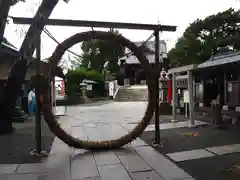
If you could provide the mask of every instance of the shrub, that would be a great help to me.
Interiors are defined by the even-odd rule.
[[[80,83],[85,79],[91,80],[97,82],[96,84],[93,84],[93,91],[90,93],[88,93],[90,97],[91,96],[98,96],[104,92],[104,78],[103,74],[93,70],[88,70],[84,68],[78,68],[74,70],[69,70],[66,76],[66,80],[67,80],[65,87],[66,87],[66,95],[69,96],[73,96],[81,93],[80,87]]]

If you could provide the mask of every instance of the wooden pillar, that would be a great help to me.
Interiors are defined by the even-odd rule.
[[[240,92],[240,75],[238,75],[238,105],[240,105],[240,94],[239,96]]]
[[[160,116],[159,107],[159,83],[160,67],[160,62],[159,54],[160,56],[159,49],[159,32],[158,30],[154,32],[155,36],[155,67],[156,75],[155,79],[156,85],[156,94],[155,107],[156,105],[155,114],[155,144],[160,144],[160,135],[159,114]]]
[[[192,71],[188,71],[188,84],[189,100],[189,113],[190,127],[196,126],[195,125],[195,121],[194,112],[194,108],[193,93],[193,82]]]
[[[176,74],[173,73],[172,76],[172,122],[176,122],[177,118],[176,120],[176,101],[177,97],[175,96],[177,96],[176,92],[177,94],[176,89]]]
[[[55,83],[55,79],[53,78],[52,82],[51,86],[52,84],[51,88],[51,92],[52,104],[52,111],[54,115],[56,112],[56,92]]]
[[[226,79],[227,75],[226,71],[225,70],[224,73],[224,104],[228,103],[227,102],[227,82],[226,84],[227,78]]]
[[[35,87],[36,93],[36,104],[35,121],[35,131],[36,149],[36,153],[40,154],[42,150],[42,143],[41,121],[41,105],[40,92],[40,88],[41,88],[39,83],[40,72],[41,54],[41,35],[40,35],[37,40],[36,45],[36,63],[37,61],[36,70],[36,89]]]
[[[196,82],[195,78],[194,74],[192,80],[193,78],[193,101],[196,102],[196,83],[194,82]]]

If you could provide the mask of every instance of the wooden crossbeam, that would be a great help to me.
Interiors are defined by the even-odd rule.
[[[175,30],[176,32],[176,26],[166,25],[147,24],[129,23],[114,22],[94,21],[72,20],[66,19],[48,19],[46,23],[46,25],[57,26],[62,26],[89,27],[109,28],[126,29],[130,29],[149,30],[168,31],[174,32]],[[15,24],[31,24],[33,20],[33,18],[18,17],[14,17],[10,16]]]

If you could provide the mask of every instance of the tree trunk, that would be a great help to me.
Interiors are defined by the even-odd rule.
[[[3,0],[1,1],[0,2],[0,54],[3,52],[1,52],[3,37],[4,37],[4,33],[7,20],[7,18],[11,5],[12,4],[10,0]],[[7,131],[11,131],[12,129],[13,128],[8,128],[5,126],[3,126],[3,130]],[[3,95],[3,91],[1,90],[0,94],[0,98],[4,97]],[[2,125],[0,122],[0,128],[2,127]],[[0,133],[1,133],[1,131],[0,129]]]
[[[3,0],[1,1],[0,2],[0,42],[2,42],[4,35],[5,28],[8,14],[10,9],[11,3],[11,1],[9,0]]]
[[[1,117],[0,122],[0,134],[11,133],[12,131],[12,126],[11,117],[12,111],[14,107],[22,85],[23,84],[27,69],[27,64],[28,60],[32,58],[33,53],[35,49],[35,45],[34,44],[37,38],[40,36],[45,24],[45,22],[49,17],[54,8],[59,0],[43,0],[39,8],[29,29],[26,35],[19,52],[19,58],[15,62],[10,72],[9,73],[8,78],[5,84],[2,96],[0,100],[0,113]]]

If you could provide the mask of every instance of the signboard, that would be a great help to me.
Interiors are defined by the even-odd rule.
[[[222,108],[222,110],[228,110],[228,105],[224,105]]]
[[[228,83],[228,92],[232,92],[232,83]]]
[[[212,102],[213,105],[215,105],[219,104],[219,100],[215,99],[213,99]]]
[[[109,96],[114,96],[114,82],[112,81],[110,82],[109,83]]]
[[[186,89],[184,92],[184,103],[189,103],[189,93]]]
[[[146,85],[146,80],[141,80],[141,82],[139,82],[143,85]]]
[[[238,105],[235,110],[237,111],[235,112],[240,112],[240,107]]]
[[[203,85],[201,84],[199,84],[199,92],[203,92]]]
[[[88,84],[86,88],[86,90],[91,91],[92,89],[92,85],[90,84]]]
[[[130,85],[129,79],[124,79],[124,87],[126,84],[126,86]]]

